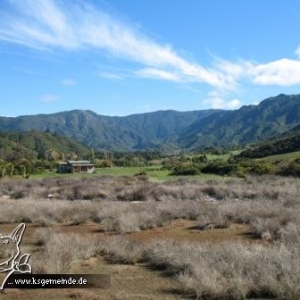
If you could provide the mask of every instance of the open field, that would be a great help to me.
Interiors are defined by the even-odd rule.
[[[284,154],[281,154],[269,156],[259,159],[257,159],[258,161],[263,160],[261,161],[266,161],[273,162],[283,160],[290,160],[299,159],[300,157],[300,151],[295,151],[297,152],[292,152]]]
[[[98,273],[111,275],[112,285],[108,290],[83,289],[53,290],[46,289],[32,290],[6,289],[1,294],[1,299],[82,299],[245,299],[253,298],[282,299],[299,299],[300,223],[299,179],[278,177],[248,177],[244,179],[211,180],[195,178],[164,181],[154,181],[145,176],[101,176],[97,174],[87,177],[58,176],[50,178],[22,180],[0,180],[0,232],[7,234],[23,221],[27,226],[21,246],[21,253],[31,253],[30,262],[34,273]]]
[[[234,155],[238,155],[243,151],[241,150],[235,150],[231,151],[227,152],[229,153],[223,154],[208,154],[206,155],[208,160],[223,160],[225,161],[229,159],[230,157],[230,156]]]
[[[147,174],[147,175],[151,181],[158,181],[175,180],[179,178],[179,176],[171,175],[171,171],[166,169],[162,169],[161,166],[157,166],[153,167],[119,167],[101,168],[97,168],[95,174],[87,174],[79,173],[59,175],[63,177],[80,178],[86,178],[98,176],[132,176],[138,174],[142,172]],[[202,174],[190,176],[184,176],[184,178],[210,179],[226,180],[227,179],[219,175],[211,174],[206,174],[202,173]],[[40,174],[31,174],[29,178],[36,179],[40,179],[57,177],[58,175],[55,170],[50,172],[44,172]],[[14,178],[20,179],[22,176],[14,176]]]

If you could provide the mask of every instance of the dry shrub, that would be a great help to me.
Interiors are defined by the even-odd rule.
[[[260,217],[255,219],[250,223],[251,231],[254,236],[258,238],[262,238],[268,240],[273,240],[278,239],[283,228],[288,224],[289,224],[289,220],[288,216],[275,216],[277,217],[269,218],[260,218]]]
[[[40,255],[37,255],[33,261],[33,268],[36,273],[69,273],[72,262],[79,260],[86,259],[95,256],[98,252],[101,244],[96,236],[84,236],[77,234],[68,234],[60,233],[53,229],[37,229],[34,239],[36,245],[40,245],[43,247]]]
[[[226,214],[221,212],[218,207],[218,203],[211,203],[195,201],[184,201],[174,200],[172,201],[155,202],[131,203],[114,203],[110,204],[110,209],[106,208],[99,212],[97,218],[101,220],[106,231],[112,231],[118,233],[126,233],[160,227],[167,225],[174,219],[182,218],[194,220],[198,220],[200,225],[204,225],[208,223],[212,223],[216,224],[216,227],[228,227],[230,223]]]
[[[273,201],[261,198],[263,199],[257,200],[229,200],[219,203],[219,210],[223,213],[230,217],[234,222],[248,224],[252,221],[258,218],[276,218],[282,215],[289,215],[291,211],[290,209],[285,207],[281,201]]]
[[[188,246],[185,244],[181,244],[175,240],[169,239],[160,240],[156,239],[158,240],[153,240],[148,244],[144,255],[145,259],[150,265],[159,269],[167,269],[171,273],[177,273],[185,270],[187,266],[187,261],[183,261],[182,255],[187,254],[182,252],[182,247]]]
[[[124,263],[133,262],[130,253],[136,253],[135,262],[142,261],[147,262],[150,266],[166,270],[177,278],[183,291],[194,295],[199,299],[245,299],[249,297],[257,297],[283,299],[300,299],[300,288],[299,284],[300,276],[300,254],[298,250],[299,243],[288,246],[280,243],[266,247],[258,244],[226,243],[214,245],[210,244],[184,244],[171,240],[154,240],[146,244],[139,245],[135,242],[130,242],[120,238],[109,241],[109,249],[105,252],[110,260]]]
[[[201,181],[197,180],[180,179],[175,181],[150,183],[146,177],[142,176],[128,176],[116,177],[91,175],[84,177],[68,177],[60,176],[53,178],[47,178],[40,180],[4,180],[0,182],[0,195],[8,195],[12,197],[22,198],[26,197],[35,198],[45,198],[50,194],[54,195],[58,199],[81,200],[107,200],[109,201],[118,199],[130,201],[135,200],[153,200],[157,201],[174,200],[189,200],[202,201],[211,197],[217,199],[250,199],[254,200],[265,199],[282,201],[291,203],[297,200],[298,191],[297,186],[299,179],[295,178],[284,178],[272,176],[264,176],[248,177],[244,180],[235,180],[219,181],[205,180]]]
[[[186,269],[192,280],[188,287],[192,286],[197,297],[208,296],[212,298],[231,299],[244,299],[252,295],[284,298],[289,295],[286,299],[295,299],[300,296],[300,289],[297,283],[300,278],[296,271],[291,269],[291,264],[294,259],[299,260],[299,253],[295,253],[282,245],[268,248],[257,245],[227,244],[214,246],[208,245],[201,248],[194,248],[193,252],[185,250],[187,258],[191,261]],[[295,268],[299,271],[299,267]]]
[[[108,177],[95,175],[81,178],[59,177],[40,180],[24,180],[0,181],[0,195],[12,196],[20,190],[26,197],[19,200],[0,198],[0,222],[4,223],[19,222],[32,223],[42,226],[50,226],[57,223],[76,225],[82,224],[89,220],[93,220],[104,225],[104,230],[122,233],[127,233],[165,225],[173,219],[180,218],[198,220],[199,228],[206,228],[207,223],[215,227],[227,227],[231,222],[252,224],[253,233],[257,236],[272,240],[280,238],[280,231],[290,222],[300,227],[300,202],[298,198],[299,191],[297,187],[300,179],[262,176],[258,177],[248,177],[244,180],[216,181],[179,179],[175,181],[150,183],[144,177],[138,176]],[[44,198],[50,193],[56,198],[51,200]],[[130,203],[134,200],[140,200],[144,203]]]
[[[105,244],[102,244],[101,251],[102,255],[104,255],[109,262],[114,263],[135,264],[135,263],[143,261],[144,257],[144,244],[132,241],[127,241],[124,237],[120,236],[116,236],[106,240]]]
[[[300,245],[300,228],[299,224],[297,225],[294,223],[288,223],[287,225],[280,228],[278,234],[280,236],[280,240],[286,245],[292,246],[295,245]]]
[[[181,200],[179,201],[188,200],[204,200],[206,196],[201,192],[201,188],[200,183],[196,183],[192,181],[184,180],[177,180],[179,181],[174,181],[162,183],[158,184],[157,182],[156,185],[152,187],[151,191],[147,194],[149,195],[149,200],[160,201],[172,201]]]
[[[126,186],[122,189],[116,194],[116,199],[120,201],[146,201],[148,198],[148,193],[152,186],[152,184],[148,183],[142,183],[144,184],[139,184],[128,186]]]
[[[115,205],[115,209],[110,212],[104,219],[102,223],[107,231],[113,231],[119,233],[128,233],[137,231],[144,230],[156,227],[160,227],[170,222],[173,218],[172,214],[167,212],[162,209],[155,203],[144,203],[140,204],[134,203],[128,203],[127,205],[123,205],[123,207],[119,207],[117,203]]]
[[[199,229],[203,230],[207,229],[222,228],[228,228],[230,225],[230,220],[228,216],[219,209],[219,207],[218,203],[203,203],[201,207],[202,210],[199,213],[197,220]]]
[[[226,189],[223,188],[215,185],[213,186],[209,186],[211,185],[207,186],[206,186],[201,189],[201,192],[217,200],[221,200],[226,198],[227,193]]]
[[[25,198],[21,200],[3,199],[0,200],[1,209],[0,212],[0,223],[16,223],[20,222],[29,223],[33,223],[40,226],[49,226],[57,223],[78,224],[84,223],[87,220],[94,218],[101,206],[101,203],[86,201],[78,201],[74,202],[59,200],[53,200]]]

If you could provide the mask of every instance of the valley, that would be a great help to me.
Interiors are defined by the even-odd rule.
[[[216,110],[182,113],[171,111],[152,113],[121,118],[101,117],[89,111],[75,111],[49,115],[12,118],[4,124],[0,118],[0,193],[0,233],[8,234],[21,223],[27,224],[22,243],[22,253],[30,253],[30,264],[34,274],[108,274],[112,285],[107,289],[3,289],[0,298],[17,300],[28,299],[74,299],[148,299],[207,299],[211,300],[232,299],[295,299],[300,296],[298,268],[290,268],[299,259],[299,216],[300,203],[298,199],[300,170],[298,116],[294,113],[292,118],[288,109],[296,110],[298,96],[280,96],[262,101],[258,106],[244,107],[236,111],[224,111]],[[60,161],[88,161],[96,168],[93,174],[82,173],[58,174],[55,167]],[[286,108],[282,109],[281,101],[285,101]],[[232,142],[223,144],[224,138]],[[38,124],[41,117],[45,122]]]

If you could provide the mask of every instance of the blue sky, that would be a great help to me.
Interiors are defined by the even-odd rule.
[[[103,115],[125,115],[160,110],[172,109],[181,111],[198,110],[211,108],[236,109],[243,105],[256,104],[264,99],[281,93],[290,94],[300,94],[300,0],[143,0],[0,0],[0,116],[13,116],[56,112],[75,109],[88,109]]]

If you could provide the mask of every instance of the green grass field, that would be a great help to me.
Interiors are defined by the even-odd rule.
[[[98,176],[132,176],[141,172],[145,172],[151,181],[161,181],[172,180],[180,178],[204,179],[219,180],[225,180],[232,177],[225,177],[212,174],[201,174],[193,176],[176,176],[170,175],[170,171],[165,169],[161,169],[161,168],[157,166],[155,167],[121,167],[101,168],[97,168],[95,174],[74,173],[76,174],[57,174],[55,171],[51,172],[50,171],[37,174],[31,174],[29,178],[36,179],[40,179],[50,177],[71,177],[76,178],[80,177],[85,178],[83,177]],[[13,179],[21,178],[21,176],[14,176]]]
[[[230,153],[222,154],[208,154],[206,155],[209,161],[210,160],[223,160],[225,161],[229,159],[231,155],[236,155],[240,154],[242,150],[235,150],[233,151],[228,152]]]
[[[285,154],[281,154],[269,156],[259,159],[256,160],[260,161],[264,161],[273,162],[283,160],[293,160],[299,158],[300,158],[300,151],[296,151],[298,152],[287,153]]]
[[[105,168],[101,168],[97,169],[96,173],[97,175],[120,176],[133,175],[138,174],[142,172],[145,172],[148,177],[149,177],[151,181],[162,181],[176,179],[182,177],[187,178],[210,179],[223,179],[227,177],[223,177],[221,176],[210,174],[202,174],[194,176],[176,176],[170,175],[170,171],[156,166],[157,167],[128,167],[124,168],[120,167]]]

